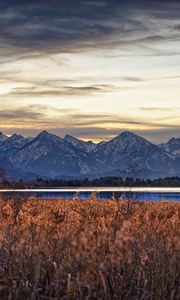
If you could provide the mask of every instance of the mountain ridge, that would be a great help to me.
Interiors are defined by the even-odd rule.
[[[138,135],[129,131],[122,132],[117,136],[110,140],[96,144],[91,141],[87,142],[76,138],[68,134],[63,138],[48,132],[44,130],[33,138],[26,138],[17,134],[7,137],[1,133],[0,137],[4,137],[0,144],[0,157],[6,157],[9,161],[18,171],[22,170],[22,174],[28,173],[46,177],[54,178],[60,176],[85,176],[94,177],[109,174],[117,174],[117,169],[120,175],[128,176],[127,170],[129,165],[134,163],[141,172],[141,177],[175,176],[180,174],[180,138],[172,138],[166,143],[157,145]]]

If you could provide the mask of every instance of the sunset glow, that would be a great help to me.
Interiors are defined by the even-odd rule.
[[[180,5],[179,1],[110,1],[106,0],[96,1],[53,1],[51,6],[48,1],[39,2],[35,1],[8,1],[2,0],[0,6],[0,26],[1,30],[0,41],[0,130],[7,134],[12,134],[18,131],[26,136],[35,134],[44,129],[62,136],[68,133],[77,137],[97,141],[108,139],[124,130],[131,130],[155,142],[164,141],[173,136],[179,136],[180,116],[180,24],[179,17]]]

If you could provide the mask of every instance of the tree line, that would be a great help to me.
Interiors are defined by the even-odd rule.
[[[127,187],[131,186],[140,187],[180,187],[180,177],[172,177],[153,179],[142,179],[129,177],[125,178],[121,177],[104,177],[92,179],[88,178],[76,179],[77,178],[65,179],[61,178],[55,179],[50,179],[38,178],[34,180],[22,180],[24,179],[16,180],[9,180],[5,177],[1,178],[0,182],[1,188],[45,188],[68,187],[104,187],[102,186],[111,187]]]

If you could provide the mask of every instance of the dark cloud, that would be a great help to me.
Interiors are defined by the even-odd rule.
[[[33,123],[32,122],[37,125],[37,124],[42,122],[45,124],[49,122],[49,123],[53,124],[54,122],[54,116],[55,112],[58,116],[64,115],[68,115],[72,114],[77,113],[77,109],[55,109],[52,107],[44,105],[29,105],[24,106],[18,106],[17,108],[13,108],[7,109],[0,108],[0,123],[6,125],[7,123],[11,125],[13,121],[16,127],[16,124],[21,125],[31,124],[31,127],[33,127]],[[55,122],[57,121],[56,119]]]
[[[63,96],[70,96],[74,97],[75,95],[82,96],[98,93],[111,92],[117,90],[117,87],[116,87],[112,85],[108,85],[105,84],[103,85],[80,86],[57,86],[52,89],[50,89],[44,86],[43,88],[39,88],[35,86],[34,87],[24,88],[15,88],[9,93],[5,95],[9,97],[13,96],[17,96],[25,97],[23,96],[33,97],[37,96],[38,97],[51,96],[49,97],[56,96],[58,97]],[[4,95],[1,97],[5,97]]]
[[[111,49],[118,49],[117,53],[108,52],[104,53],[104,57],[109,55],[113,57],[137,55],[168,56],[180,54],[177,45],[173,48],[166,47],[167,43],[178,42],[180,38],[179,21],[180,1],[152,0],[53,0],[0,0],[0,83],[17,81],[23,86],[13,90],[13,85],[9,94],[1,96],[0,100],[3,104],[7,96],[18,102],[26,96],[35,96],[39,97],[63,95],[67,96],[93,94],[116,90],[116,85],[100,84],[96,83],[96,78],[82,81],[78,78],[65,80],[62,73],[61,83],[57,80],[45,80],[31,76],[21,76],[30,70],[24,70],[25,64],[17,64],[21,60],[38,60],[47,56],[53,60],[52,53],[78,53],[90,50],[95,50],[96,56],[103,53],[98,50]],[[134,125],[141,127],[146,126],[148,130],[139,130],[138,133],[161,140],[161,134],[164,139],[178,133],[178,126],[160,125],[126,118],[116,115],[99,115],[83,114],[75,110],[54,110],[50,107],[36,106],[23,106],[4,110],[1,104],[0,113],[0,120],[2,129],[14,127],[7,132],[12,133],[17,127],[19,132],[27,134],[37,133],[41,128],[50,130],[55,133],[62,134],[70,133],[79,137],[90,137],[102,139],[106,139],[119,133],[119,126],[125,130]],[[177,79],[179,75],[148,79],[135,76],[123,76],[119,79],[140,84],[144,81]],[[114,125],[114,129],[110,130],[100,128],[107,127],[110,123]],[[69,63],[61,59],[55,63],[63,65]],[[159,109],[151,107],[148,112],[153,113]],[[25,88],[22,83],[28,83],[31,87]],[[8,70],[3,69],[4,64]],[[132,65],[132,69],[138,67]],[[153,126],[157,128],[154,132]],[[143,111],[148,109],[142,108]],[[119,51],[120,47],[123,51]]]
[[[1,121],[8,123],[12,123],[12,121],[22,120],[23,123],[25,118],[27,121],[31,120],[38,120],[43,116],[44,116],[43,114],[37,111],[37,112],[30,110],[25,111],[24,109],[18,109],[16,110],[1,110],[0,113],[1,116],[0,117]]]
[[[174,28],[179,28],[179,13],[180,5],[179,1],[163,1],[133,0],[129,1],[119,0],[99,0],[94,1],[78,0],[74,1],[66,0],[53,0],[25,1],[2,0],[0,4],[0,43],[1,47],[0,56],[6,60],[6,57],[22,56],[41,55],[45,53],[72,52],[81,51],[101,47],[116,47],[117,45],[138,44],[147,44],[151,45],[159,41],[164,41],[179,36],[178,30],[173,32],[170,27],[166,34],[161,31],[161,21],[168,20],[175,21]]]

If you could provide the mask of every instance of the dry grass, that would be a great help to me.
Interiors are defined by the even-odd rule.
[[[8,300],[63,299],[97,299],[148,300],[171,300],[180,299],[179,280],[180,271],[179,267],[180,255],[179,251],[180,247],[179,203],[148,203],[128,205],[122,201],[117,203],[113,201],[98,201],[94,200],[86,201],[40,200],[35,199],[23,202],[12,201],[8,202],[0,201],[0,299]]]

